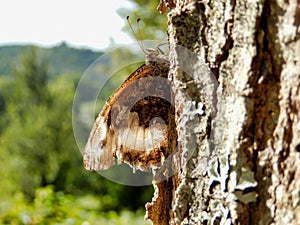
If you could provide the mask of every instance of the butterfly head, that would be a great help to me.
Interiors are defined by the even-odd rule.
[[[164,61],[168,61],[168,59],[166,55],[160,48],[160,46],[167,44],[165,43],[159,45],[154,49],[149,48],[145,48],[142,41],[141,42],[142,38],[140,27],[139,25],[140,19],[140,18],[137,19],[138,33],[135,32],[129,20],[129,16],[127,16],[127,18],[128,24],[138,43],[142,51],[145,53],[146,57],[146,64],[151,61],[156,61],[161,59]]]
[[[152,62],[155,61],[163,61],[168,62],[168,58],[166,54],[159,48],[159,46],[155,49],[147,48],[143,50],[146,55],[146,64],[147,64],[152,61]]]

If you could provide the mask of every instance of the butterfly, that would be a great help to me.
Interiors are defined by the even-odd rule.
[[[169,62],[167,58],[159,48],[155,49],[146,49],[140,44],[141,49],[143,50],[146,56],[146,62],[131,74],[124,82],[111,96],[106,102],[103,108],[96,119],[84,150],[84,165],[87,170],[105,170],[117,163],[127,163],[132,167],[147,171],[151,168],[160,166],[167,154],[168,148],[168,137],[170,134],[170,124],[174,124],[174,107],[172,103],[172,91],[168,80]]]

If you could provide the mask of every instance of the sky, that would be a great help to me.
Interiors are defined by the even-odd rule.
[[[104,49],[110,45],[112,38],[116,44],[124,44],[131,43],[133,40],[125,33],[121,29],[126,22],[126,18],[122,18],[117,14],[116,10],[124,7],[129,9],[132,5],[128,0],[34,0],[11,0],[5,1],[0,2],[0,45],[16,44],[24,44],[31,43],[43,46],[54,46],[64,41],[75,47],[86,47],[99,50]]]

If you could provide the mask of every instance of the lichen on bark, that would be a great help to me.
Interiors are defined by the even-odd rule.
[[[223,0],[210,1],[206,0],[179,0],[169,14],[170,77],[175,95],[176,123],[178,135],[178,153],[174,160],[178,167],[176,177],[172,179],[171,200],[171,215],[167,224],[300,224],[300,159],[299,155],[300,131],[300,12],[299,1],[267,0],[263,1]],[[207,66],[218,82],[212,98],[203,89],[204,80],[201,71],[203,65]],[[182,57],[182,52],[177,50],[179,45],[196,54],[197,58]],[[190,72],[182,71],[182,65],[188,66]],[[195,117],[195,110],[199,113]]]

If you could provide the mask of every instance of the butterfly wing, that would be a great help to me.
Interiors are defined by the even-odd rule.
[[[114,153],[114,147],[112,146],[113,142],[113,137],[110,133],[109,129],[105,121],[105,117],[99,115],[95,122],[84,151],[84,165],[87,170],[104,170],[110,168],[114,163],[113,157]]]
[[[175,113],[172,104],[170,87],[167,79],[168,71],[168,65],[163,63],[156,62],[152,62],[147,65],[142,66],[134,72],[108,100],[97,118],[84,151],[84,160],[85,168],[89,170],[104,170],[114,165],[114,156],[121,162],[125,162],[133,167],[145,170],[148,166],[158,165],[162,159],[164,150],[168,147],[168,133],[169,113]]]

